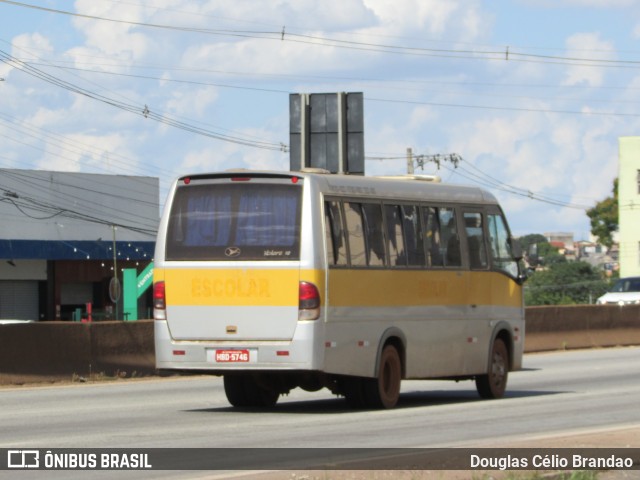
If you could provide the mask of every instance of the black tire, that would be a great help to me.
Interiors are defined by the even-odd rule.
[[[226,396],[230,404],[235,407],[273,407],[277,402],[279,394],[276,390],[270,389],[260,383],[259,378],[253,375],[224,375],[224,387]]]
[[[502,339],[496,338],[494,341],[491,353],[489,369],[488,373],[483,375],[479,375],[475,378],[477,390],[481,398],[488,399],[495,399],[503,397],[506,389],[509,369],[509,355],[507,347]]]
[[[364,399],[367,405],[372,408],[385,409],[393,408],[397,404],[400,394],[400,390],[402,375],[402,363],[397,349],[392,345],[388,345],[383,348],[379,361],[378,376],[372,379],[368,378],[363,379],[363,387]]]

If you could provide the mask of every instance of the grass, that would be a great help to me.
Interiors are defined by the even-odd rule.
[[[542,474],[537,472],[530,474],[526,474],[510,473],[506,478],[506,480],[597,480],[598,476],[598,471],[573,471],[575,472],[558,473],[548,474],[550,473]]]

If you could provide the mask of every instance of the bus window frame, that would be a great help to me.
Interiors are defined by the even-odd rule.
[[[466,261],[467,268],[471,271],[487,271],[492,269],[488,247],[487,210],[485,207],[475,207],[465,206],[461,208],[460,215],[462,221],[466,247]],[[477,227],[468,227],[465,214],[480,215],[481,223],[480,229],[482,236],[481,250],[479,250],[480,260],[482,260],[482,253],[484,253],[484,265],[472,265],[471,253],[470,236],[467,228],[479,228]]]
[[[401,216],[401,223],[403,231],[403,238],[405,253],[407,260],[407,265],[402,267],[409,269],[428,269],[429,267],[426,262],[426,248],[424,244],[422,219],[421,214],[421,204],[410,202],[402,202],[399,204]],[[421,247],[415,249],[416,252],[421,251],[422,253],[422,263],[410,263],[410,252],[408,244],[408,239],[406,234],[405,213],[405,208],[407,207],[412,208],[416,217],[416,226],[417,228],[416,232],[420,234],[416,236],[416,242],[419,244],[415,247]]]
[[[435,202],[433,203],[423,203],[419,205],[421,222],[423,227],[426,227],[424,212],[428,209],[433,208],[436,212],[436,217],[438,224],[439,243],[441,262],[436,265],[428,265],[426,261],[428,257],[428,253],[426,242],[422,241],[425,254],[425,264],[424,268],[428,270],[461,270],[467,268],[466,255],[466,251],[463,247],[463,241],[465,241],[465,237],[463,233],[461,214],[463,206],[455,203],[447,203]],[[448,259],[451,237],[444,242],[442,238],[443,230],[443,225],[441,221],[441,209],[447,209],[452,211],[453,225],[455,228],[455,234],[457,238],[459,258],[458,264],[451,264]]]
[[[434,202],[391,201],[387,199],[360,197],[324,195],[322,204],[325,211],[328,203],[336,203],[340,211],[341,236],[346,248],[346,262],[342,264],[331,262],[329,258],[325,258],[327,268],[372,269],[429,270],[470,270],[468,248],[463,246],[467,240],[463,214],[466,211],[480,212],[484,216],[486,212],[485,207],[471,206],[465,204]],[[440,265],[428,265],[427,242],[420,238],[423,264],[391,265],[390,260],[388,229],[385,208],[389,206],[397,209],[401,215],[400,224],[402,235],[403,246],[406,256],[407,248],[406,230],[402,219],[405,207],[411,207],[418,213],[418,225],[422,237],[426,226],[424,215],[428,208],[436,209],[437,215],[439,234],[442,234],[441,210],[446,209],[451,211],[459,246],[460,259],[459,264],[452,265],[448,261]],[[385,260],[383,264],[371,266],[367,256],[369,252],[369,235],[367,221],[361,207],[365,205],[379,205],[382,217],[382,239],[385,250]],[[362,223],[365,248],[365,265],[354,265],[352,261],[351,247],[345,210],[347,204],[357,204],[359,208],[359,215]],[[487,232],[484,230],[485,242],[485,249],[487,249]],[[486,219],[483,217],[483,229],[486,229]],[[324,222],[328,218],[324,211]],[[488,266],[481,271],[489,270]],[[488,251],[487,258],[489,263]]]
[[[327,266],[331,268],[344,268],[349,266],[349,246],[346,240],[345,229],[343,202],[338,199],[325,198],[323,203],[324,217],[325,241],[332,241],[331,250],[333,254],[333,259],[329,259],[328,255],[330,251],[327,244],[326,249],[326,258]],[[330,204],[335,204],[339,222],[339,231],[339,235],[335,235],[334,227],[336,223]],[[336,249],[336,241],[339,237],[342,242],[344,250],[344,262],[339,262],[342,258],[340,255],[340,248]],[[327,230],[331,238],[327,240]],[[329,221],[327,224],[327,218]]]
[[[397,202],[387,202],[383,202],[382,208],[383,214],[382,218],[383,222],[383,232],[385,235],[385,247],[387,254],[387,267],[394,269],[407,269],[406,254],[406,242],[404,228],[402,221],[402,211],[401,204]],[[395,263],[392,263],[392,255],[390,247],[391,237],[390,225],[388,223],[388,208],[393,208],[398,222],[396,226],[400,226],[401,245],[396,247],[396,251],[393,257]],[[398,264],[397,262],[403,252],[405,260],[404,264]],[[394,236],[397,243],[397,235]]]
[[[515,268],[515,272],[511,272],[504,268],[499,267],[495,264],[494,257],[492,253],[491,245],[488,244],[490,267],[491,270],[505,275],[510,278],[519,283],[523,283],[526,278],[522,274],[520,262],[517,256],[514,252],[513,242],[516,241],[512,235],[506,216],[500,207],[495,205],[490,205],[486,207],[486,217],[487,243],[491,241],[491,233],[489,230],[489,224],[488,217],[491,215],[496,216],[501,218],[507,234],[507,241],[511,260],[514,264]]]

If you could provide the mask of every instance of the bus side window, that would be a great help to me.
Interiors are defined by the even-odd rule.
[[[364,203],[362,206],[362,211],[364,218],[366,237],[366,243],[367,265],[372,266],[385,266],[385,254],[382,213],[380,204],[368,204]]]
[[[401,207],[402,209],[402,218],[404,235],[406,244],[408,266],[425,266],[425,259],[424,248],[421,225],[418,207],[405,205]]]
[[[387,234],[387,243],[389,254],[389,265],[393,267],[396,266],[407,266],[407,261],[405,253],[402,225],[402,220],[400,212],[400,207],[397,205],[384,205]]]
[[[340,203],[335,201],[327,201],[325,204],[325,229],[328,261],[329,265],[347,265],[346,245],[344,239],[342,217],[342,211],[340,207]]]
[[[502,215],[498,214],[488,214],[488,226],[490,241],[490,247],[492,263],[492,268],[503,272],[515,278],[518,274],[518,265],[511,252],[510,237],[508,229]]]
[[[367,266],[364,229],[361,206],[359,203],[345,202],[344,207],[346,230],[349,248],[349,260],[351,266]]]
[[[482,214],[478,212],[465,212],[464,215],[465,227],[468,245],[469,260],[471,269],[484,269],[488,267],[485,238],[482,221]]]
[[[446,245],[446,248],[443,249],[444,265],[448,267],[458,267],[462,265],[461,256],[461,252],[460,237],[457,229],[455,212],[454,208],[442,207],[438,209],[438,214],[441,231],[441,245]]]

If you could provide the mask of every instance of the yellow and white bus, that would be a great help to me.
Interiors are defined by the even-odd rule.
[[[503,397],[509,371],[521,369],[525,329],[520,254],[495,196],[479,188],[449,185],[416,177],[380,178],[308,172],[239,171],[183,176],[174,182],[161,220],[155,254],[154,287],[155,350],[158,370],[223,374],[226,396],[233,406],[273,406],[280,395],[298,387],[312,392],[326,387],[356,408],[392,408],[398,402],[401,379],[474,379],[481,398]]]

